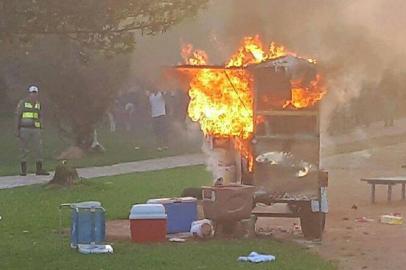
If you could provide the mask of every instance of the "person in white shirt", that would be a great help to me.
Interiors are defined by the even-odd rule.
[[[167,129],[166,116],[166,107],[165,98],[163,93],[157,90],[153,90],[152,92],[147,93],[149,100],[151,110],[152,122],[153,129],[157,140],[158,150],[160,151],[168,149]]]

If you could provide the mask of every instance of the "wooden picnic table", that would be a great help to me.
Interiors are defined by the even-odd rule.
[[[401,195],[402,200],[405,200],[405,194],[406,176],[396,176],[392,177],[381,177],[367,178],[363,178],[360,180],[366,182],[371,185],[371,202],[375,204],[375,186],[378,185],[386,185],[388,186],[387,197],[388,202],[390,202],[392,198],[392,186],[396,185],[397,184],[401,184],[402,186],[402,191]]]

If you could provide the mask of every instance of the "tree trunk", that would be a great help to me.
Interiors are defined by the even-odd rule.
[[[70,186],[80,180],[79,176],[76,169],[69,166],[66,162],[62,162],[62,164],[58,165],[55,169],[55,173],[53,179],[47,184],[54,184],[66,186]]]

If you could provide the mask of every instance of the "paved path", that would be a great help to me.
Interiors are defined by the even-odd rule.
[[[92,178],[106,176],[111,176],[136,172],[141,172],[159,170],[180,167],[198,165],[204,164],[205,158],[203,154],[191,154],[189,155],[175,156],[156,159],[132,162],[122,163],[109,166],[82,168],[78,169],[79,176],[85,178]],[[41,176],[29,175],[24,177],[18,176],[8,176],[0,177],[0,189],[4,189],[35,184],[46,183],[52,178],[53,173],[49,176]]]
[[[395,125],[392,127],[383,127],[383,121],[380,121],[371,123],[369,127],[358,127],[347,133],[333,136],[329,136],[328,134],[322,134],[321,139],[322,146],[327,148],[334,146],[347,144],[351,143],[360,142],[371,139],[384,137],[386,136],[390,137],[406,134],[406,118],[395,119]]]
[[[140,161],[134,162],[122,163],[110,166],[84,168],[78,169],[80,177],[89,178],[118,175],[127,173],[149,171],[188,166],[204,164],[205,158],[203,154],[194,154],[190,155],[176,156],[157,159]],[[367,128],[357,128],[348,133],[336,136],[329,136],[323,133],[321,137],[322,148],[322,152],[330,154],[322,157],[322,161],[327,164],[329,160],[329,156],[339,157],[341,155],[345,160],[349,157],[339,152],[335,153],[335,149],[339,149],[349,144],[360,143],[377,138],[392,137],[406,134],[406,118],[395,120],[395,126],[388,128],[382,128],[383,122],[377,122],[373,123]],[[8,176],[0,177],[0,189],[10,188],[48,182],[52,177],[52,175],[46,177],[31,175],[25,177],[17,176]],[[383,147],[385,145],[376,145],[373,140],[370,144],[362,146],[368,150],[349,151],[355,154],[365,155],[365,151],[369,152],[375,146]],[[359,156],[354,155],[355,160],[359,160]]]

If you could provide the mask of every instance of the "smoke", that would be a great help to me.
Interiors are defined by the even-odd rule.
[[[164,66],[171,66],[182,62],[180,55],[181,43],[188,42],[208,53],[210,64],[223,64],[236,49],[244,36],[260,34],[265,42],[275,41],[300,55],[317,59],[320,67],[325,76],[328,89],[328,93],[322,104],[322,130],[326,129],[338,105],[344,110],[359,97],[366,85],[372,86],[370,95],[373,96],[372,88],[378,88],[385,72],[389,70],[396,72],[405,67],[405,56],[403,47],[406,42],[406,35],[403,34],[406,23],[406,0],[285,0],[211,0],[207,9],[201,11],[197,17],[188,19],[167,32],[155,37],[139,37],[132,68],[136,83],[146,81],[141,88],[158,87],[152,83],[160,80],[160,69]],[[385,94],[386,89],[374,89],[380,95]]]
[[[219,147],[215,148],[211,147],[211,140],[206,138],[203,142],[201,149],[206,156],[206,169],[212,174],[213,184],[219,179],[223,179],[220,181],[225,184],[229,184],[235,182],[237,176],[236,172],[237,172],[235,164],[236,164],[236,159],[235,152],[229,148],[227,149]]]
[[[378,87],[386,70],[396,73],[404,66],[405,57],[403,48],[406,41],[406,35],[402,35],[406,21],[405,15],[406,7],[406,2],[401,0],[359,0],[355,1],[347,0],[334,1],[316,0],[287,0],[283,1],[271,0],[263,0],[251,1],[237,0],[233,2],[231,14],[224,29],[234,29],[228,32],[230,41],[248,33],[262,33],[268,41],[272,40],[283,44],[300,55],[308,56],[317,59],[327,79],[328,94],[323,103],[322,128],[326,129],[331,115],[337,105],[345,108],[353,99],[357,98],[366,85]],[[383,89],[377,89],[383,94]]]

